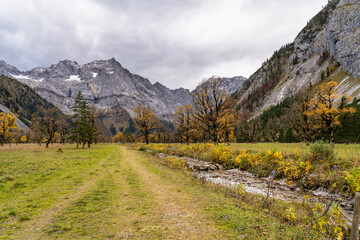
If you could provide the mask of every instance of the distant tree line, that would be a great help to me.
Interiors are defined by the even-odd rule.
[[[336,82],[321,81],[315,88],[311,84],[308,89],[285,99],[277,105],[271,107],[258,116],[254,116],[250,110],[237,111],[234,100],[221,86],[221,79],[214,77],[192,94],[192,104],[181,106],[177,109],[172,123],[159,119],[153,111],[145,106],[139,105],[134,111],[134,116],[128,120],[128,127],[116,129],[112,124],[109,129],[112,135],[108,137],[104,134],[98,111],[89,105],[80,92],[76,95],[72,116],[67,116],[52,105],[45,103],[37,107],[31,115],[25,115],[32,121],[28,121],[30,129],[23,133],[16,123],[19,114],[11,113],[0,113],[0,144],[9,143],[25,143],[34,142],[48,146],[52,143],[76,143],[76,147],[90,146],[99,142],[178,142],[187,144],[197,142],[229,143],[234,141],[251,143],[262,142],[298,142],[302,141],[308,144],[320,140],[328,141],[332,144],[341,143],[360,142],[360,100],[351,98],[345,94],[339,96]],[[12,101],[17,104],[21,99],[13,101],[11,95],[6,88],[0,88],[0,92],[8,96],[7,102]],[[274,60],[279,55],[274,54]]]

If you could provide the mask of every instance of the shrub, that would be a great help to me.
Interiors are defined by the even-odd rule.
[[[250,161],[249,157],[251,155],[246,151],[240,151],[237,157],[235,158],[234,163],[235,167],[237,167],[243,170],[247,170],[250,166]]]
[[[310,161],[304,161],[301,159],[295,160],[297,159],[288,159],[285,161],[280,161],[279,163],[278,172],[283,175],[283,176],[289,180],[294,181],[301,179],[306,176],[309,175],[310,171],[312,168]]]
[[[220,144],[215,146],[209,148],[209,152],[207,155],[207,159],[214,162],[220,162],[220,163],[229,159],[225,159],[225,158],[230,156],[232,151],[223,144]],[[221,158],[221,157],[223,154],[225,155]]]
[[[332,148],[330,144],[327,144],[322,141],[319,141],[314,144],[310,146],[310,151],[308,155],[308,159],[312,164],[317,163],[330,161],[334,159],[334,151],[333,146]]]
[[[355,194],[356,192],[360,192],[360,167],[356,167],[358,168],[354,168],[349,172],[345,172],[345,178],[349,186],[349,190],[351,194]]]
[[[136,149],[139,151],[145,151],[148,149],[144,146],[141,146]]]
[[[166,158],[161,161],[162,164],[168,166],[172,168],[179,169],[181,169],[185,171],[189,171],[188,164],[187,166],[186,162],[180,159],[176,158],[172,156]]]

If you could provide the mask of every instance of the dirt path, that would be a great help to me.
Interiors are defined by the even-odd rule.
[[[205,214],[197,196],[184,192],[185,183],[177,177],[188,178],[183,175],[149,161],[148,157],[143,154],[125,147],[114,147],[114,151],[89,170],[89,173],[98,168],[97,175],[80,184],[72,193],[61,196],[58,201],[48,208],[39,210],[40,214],[29,221],[25,221],[13,237],[13,239],[141,239],[224,239],[224,232],[217,226],[211,217]]]
[[[161,164],[158,158],[121,146],[103,145],[94,150],[77,152],[66,155],[68,151],[74,151],[69,148],[64,150],[64,161],[61,166],[67,170],[53,175],[48,180],[29,188],[25,188],[21,191],[8,189],[18,194],[10,201],[18,201],[13,205],[3,200],[3,204],[13,207],[0,213],[0,239],[185,239],[294,239],[298,236],[309,235],[301,233],[302,229],[265,214],[244,203],[237,199],[227,197],[223,189],[219,189],[214,185],[204,184],[181,171],[175,170]],[[48,164],[47,169],[52,168],[59,158],[48,157],[49,151],[36,153],[36,158],[30,157],[31,161],[43,160],[47,162],[39,161],[40,164]],[[310,237],[302,239],[320,239],[310,232]],[[46,190],[50,194],[43,194],[42,189]],[[40,204],[32,204],[37,199]],[[73,174],[70,181],[69,174]],[[65,158],[71,155],[71,159]]]
[[[215,228],[212,222],[200,212],[201,206],[199,206],[193,196],[191,196],[183,192],[179,187],[183,183],[177,182],[167,181],[156,174],[156,169],[151,169],[151,166],[146,165],[146,158],[144,161],[144,156],[134,151],[123,148],[124,154],[124,163],[136,171],[140,178],[140,179],[145,185],[152,197],[154,201],[152,205],[151,216],[156,222],[162,233],[162,236],[166,239],[223,239],[223,236],[218,228]]]

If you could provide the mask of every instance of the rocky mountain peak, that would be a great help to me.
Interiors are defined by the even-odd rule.
[[[20,72],[16,67],[9,65],[9,64],[2,60],[0,60],[0,75],[7,75],[12,74],[16,75],[20,74]]]
[[[242,76],[236,76],[230,78],[224,77],[219,78],[222,80],[220,87],[226,90],[227,93],[232,94],[236,92],[244,83],[244,82],[248,79]],[[202,80],[193,92],[195,92],[199,90],[204,84],[208,84],[209,80],[213,78],[218,78],[220,77],[213,76],[213,77]]]
[[[310,86],[318,83],[326,77],[330,80],[337,81],[340,92],[346,92],[353,97],[360,97],[360,87],[356,78],[360,78],[360,1],[356,0],[331,0],[315,17],[311,19],[298,35],[293,42],[286,45],[274,53],[272,57],[263,64],[249,79],[237,93],[239,107],[247,109],[256,114],[258,114],[272,105],[276,105],[286,98],[295,94],[301,90],[305,90]]]
[[[114,57],[108,60],[97,60],[81,65],[74,61],[67,60],[63,60],[46,68],[37,67],[29,71],[24,72],[4,71],[4,74],[17,79],[33,88],[38,94],[58,107],[66,114],[71,114],[75,96],[80,91],[88,102],[98,108],[104,110],[116,107],[126,110],[131,115],[133,115],[133,110],[139,105],[145,105],[152,109],[160,117],[167,120],[172,120],[172,117],[178,107],[192,102],[189,90],[180,90],[182,91],[171,90],[159,83],[151,84],[149,80],[138,75],[133,74],[123,67]],[[5,65],[7,70],[12,68],[3,63],[0,67]]]

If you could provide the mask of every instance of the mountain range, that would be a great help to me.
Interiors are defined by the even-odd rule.
[[[191,92],[187,89],[181,88],[172,90],[157,82],[153,84],[147,79],[132,73],[122,67],[119,62],[113,58],[108,60],[98,60],[82,65],[74,61],[64,60],[45,68],[43,67],[37,67],[28,71],[21,71],[3,61],[0,61],[0,74],[14,78],[28,85],[40,95],[63,111],[66,114],[71,114],[76,94],[81,91],[85,99],[91,104],[102,110],[112,109],[116,108],[125,110],[133,117],[134,109],[139,105],[144,105],[152,109],[161,118],[165,120],[171,121],[176,110],[180,106],[187,104],[191,104]],[[224,78],[222,87],[231,93],[235,92],[242,84],[246,79],[242,77],[236,77],[232,78]]]
[[[249,110],[254,116],[298,92],[318,83],[324,80],[330,80],[338,82],[338,90],[341,94],[346,92],[353,97],[360,97],[360,2],[356,0],[331,0],[301,31],[292,43],[286,44],[263,63],[258,70],[247,79],[243,77],[222,78],[222,87],[235,98],[239,110]],[[74,61],[66,60],[61,61],[48,67],[38,67],[28,71],[21,71],[3,61],[0,61],[0,74],[16,79],[28,85],[38,94],[59,108],[66,114],[71,114],[75,95],[81,91],[87,101],[98,108],[108,128],[115,121],[130,122],[130,118],[134,116],[134,109],[139,105],[144,105],[152,109],[163,120],[172,121],[174,113],[179,106],[191,103],[191,94],[199,89],[208,79],[203,80],[193,92],[187,89],[181,88],[172,90],[159,83],[152,84],[147,78],[131,73],[113,58],[108,60],[97,60],[81,65]],[[119,124],[114,128],[120,128]]]

